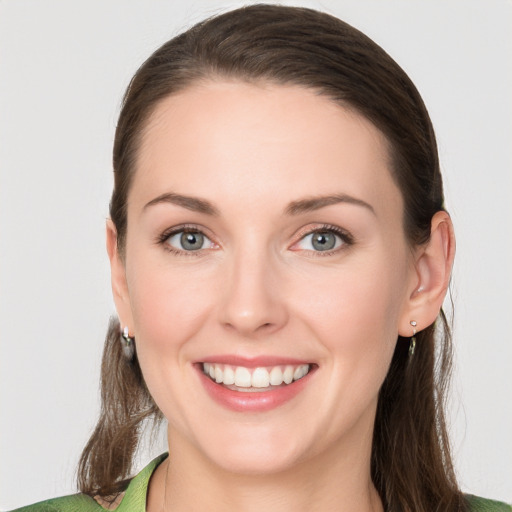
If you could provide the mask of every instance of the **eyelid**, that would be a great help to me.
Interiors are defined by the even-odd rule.
[[[188,256],[197,256],[203,253],[207,250],[218,248],[219,244],[215,241],[213,236],[209,234],[209,230],[199,225],[193,224],[183,224],[174,226],[167,229],[157,236],[156,243],[164,246],[165,249],[176,254]],[[192,251],[182,250],[168,244],[167,241],[173,236],[183,232],[194,233],[200,233],[211,242],[214,247],[203,249],[199,249]]]
[[[296,235],[296,240],[290,248],[290,250],[301,251],[305,251],[313,254],[316,256],[327,256],[338,252],[354,244],[354,236],[346,230],[336,225],[324,224],[320,224],[312,226],[310,225],[301,229]],[[325,251],[317,251],[305,249],[294,249],[304,238],[318,232],[326,232],[335,234],[342,242],[341,246]]]
[[[345,249],[354,244],[354,238],[350,232],[338,226],[324,223],[324,224],[309,225],[300,229],[294,237],[295,240],[289,250],[310,252],[316,256],[327,256]],[[205,251],[219,248],[219,244],[215,241],[215,237],[209,234],[209,230],[202,226],[195,224],[181,224],[164,230],[157,238],[156,243],[164,246],[166,250],[181,255],[199,256]],[[341,246],[330,250],[322,251],[317,251],[305,249],[294,249],[294,247],[306,237],[314,233],[323,231],[333,233],[342,240]],[[166,243],[170,237],[182,232],[200,233],[210,241],[214,247],[192,251],[182,250],[176,248]]]

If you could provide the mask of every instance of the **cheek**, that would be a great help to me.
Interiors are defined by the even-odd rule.
[[[130,299],[133,316],[138,360],[147,386],[154,400],[165,416],[181,428],[185,429],[186,420],[179,412],[187,409],[183,401],[183,391],[190,388],[190,363],[199,331],[203,328],[212,306],[211,301],[215,295],[209,282],[198,272],[184,272],[173,266],[146,258],[138,261],[133,257],[132,273],[128,272]]]
[[[387,258],[367,259],[357,264],[324,276],[316,275],[315,286],[309,286],[301,292],[302,300],[296,302],[295,307],[300,309],[310,331],[314,332],[323,345],[324,364],[331,365],[344,386],[366,389],[369,394],[376,394],[387,372],[394,350],[398,335],[398,325],[406,288],[406,275],[400,269],[397,273],[393,268],[406,268],[405,264],[386,265]]]
[[[348,333],[359,334],[361,343],[373,337],[368,335],[378,331],[382,333],[391,331],[398,334],[398,319],[402,306],[405,289],[405,276],[397,274],[382,264],[377,264],[368,261],[324,275],[317,275],[313,287],[308,283],[304,283],[304,289],[300,294],[302,299],[297,305],[304,304],[304,311],[310,311],[309,317],[316,320],[329,335],[329,338],[342,338]]]
[[[202,310],[209,296],[209,280],[205,277],[203,269],[184,269],[179,265],[173,264],[170,258],[163,257],[159,254],[152,256],[141,254],[140,258],[134,257],[130,266],[127,270],[127,274],[131,305],[135,322],[138,326],[138,333],[147,332],[153,329],[171,334],[184,333],[177,325],[185,326],[198,323],[193,321]]]
[[[212,306],[212,301],[215,296],[212,283],[204,277],[204,272],[183,272],[178,266],[148,259],[138,262],[134,258],[132,268],[137,270],[128,275],[131,306],[134,320],[134,330],[137,341],[137,347],[141,357],[145,359],[153,358],[152,364],[167,360],[160,357],[169,354],[175,354],[201,329]]]

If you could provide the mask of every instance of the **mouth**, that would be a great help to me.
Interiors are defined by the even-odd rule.
[[[288,365],[280,365],[265,367],[250,368],[242,366],[234,366],[226,364],[209,363],[205,362],[202,366],[203,373],[216,383],[224,386],[234,391],[245,392],[261,392],[268,391],[292,384],[306,376],[312,368],[312,364]]]
[[[291,401],[307,387],[317,369],[318,365],[301,361],[274,361],[263,359],[258,361],[233,358],[228,358],[219,359],[223,362],[211,361],[199,362],[195,364],[200,379],[208,395],[219,405],[236,412],[255,413],[269,411]],[[278,362],[283,364],[274,364]]]

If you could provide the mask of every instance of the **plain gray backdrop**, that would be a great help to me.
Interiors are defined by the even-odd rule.
[[[100,356],[109,315],[114,313],[104,241],[104,226],[111,187],[111,146],[122,93],[135,70],[150,53],[169,38],[204,17],[237,6],[243,2],[136,0],[0,0],[0,509],[6,509],[74,491],[74,475],[77,459],[97,417]],[[365,32],[388,51],[409,74],[424,97],[437,132],[449,211],[453,218],[457,236],[457,253],[452,287],[455,310],[456,371],[449,414],[457,472],[463,490],[512,502],[512,342],[509,330],[512,313],[512,2],[504,0],[375,0],[284,2],[329,11]],[[165,448],[161,445],[141,450],[139,466]]]

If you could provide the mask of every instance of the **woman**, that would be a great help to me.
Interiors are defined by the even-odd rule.
[[[140,68],[128,88],[118,125],[114,148],[115,183],[106,235],[118,319],[111,322],[106,341],[102,372],[102,415],[81,459],[79,477],[81,494],[34,506],[33,510],[186,510],[394,510],[414,511],[511,510],[507,505],[461,495],[452,468],[443,412],[443,393],[450,365],[450,335],[441,307],[449,282],[455,247],[452,223],[443,206],[443,192],[433,128],[417,90],[396,63],[366,36],[335,18],[307,9],[253,5],[203,22],[164,45]],[[144,420],[167,418],[170,456],[158,458],[128,484],[132,460]]]

